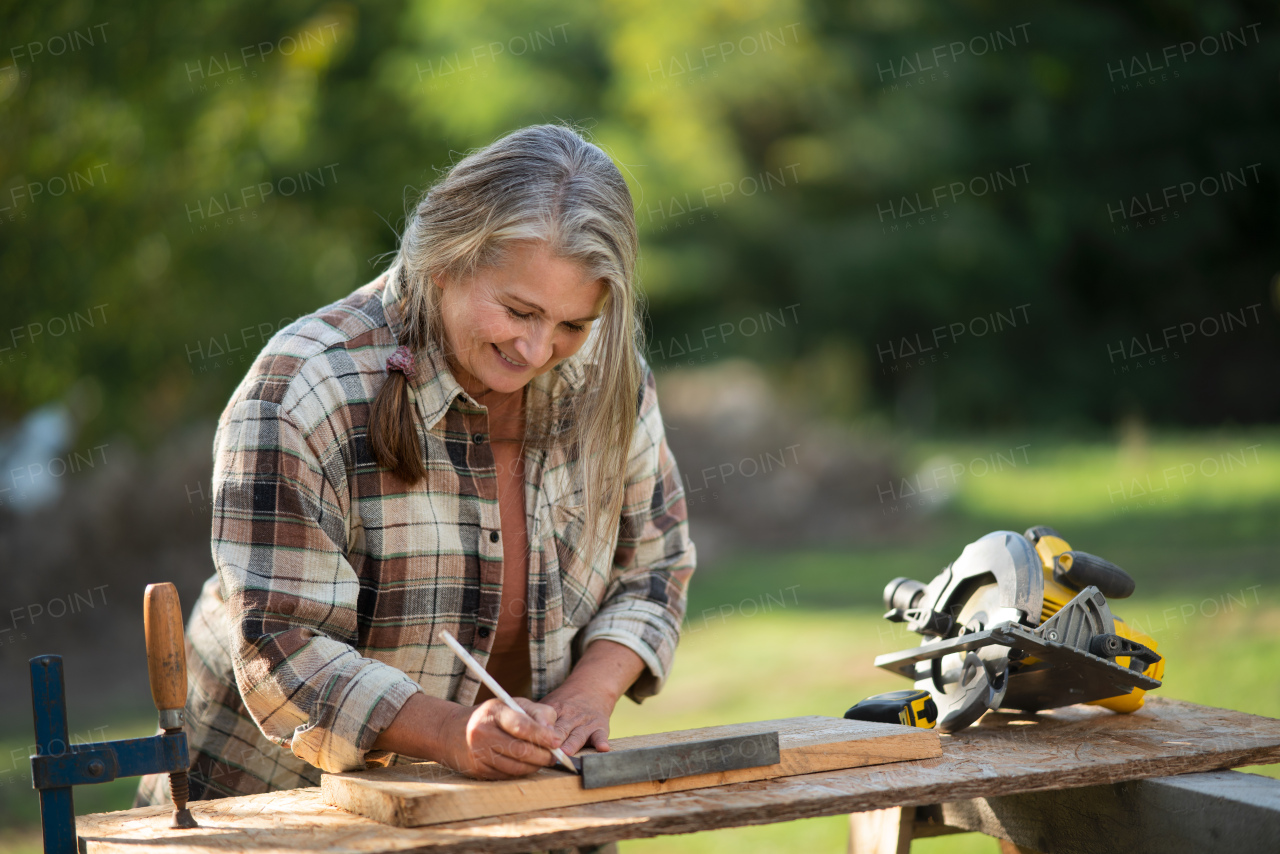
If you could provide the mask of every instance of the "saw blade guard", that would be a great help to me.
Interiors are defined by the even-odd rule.
[[[1011,531],[995,531],[967,545],[960,556],[927,585],[905,578],[897,578],[890,582],[884,593],[887,620],[907,622],[908,628],[925,636],[925,644],[935,638],[953,637],[959,632],[956,618],[978,588],[994,583],[998,592],[987,626],[1006,620],[1032,627],[1039,626],[1044,598],[1044,578],[1041,568],[1041,561],[1034,548],[1021,534]]]
[[[997,605],[1006,612],[1000,616],[1033,627],[1039,625],[1044,593],[1044,581],[1040,558],[1025,537],[1014,531],[995,531],[967,545],[960,556],[952,565],[949,579],[938,587],[937,608],[956,613],[965,605],[976,588],[994,579],[998,589]],[[995,614],[991,614],[988,627],[1000,621]]]

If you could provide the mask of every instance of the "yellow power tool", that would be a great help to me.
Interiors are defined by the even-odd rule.
[[[885,588],[886,619],[903,623],[924,637],[919,647],[877,657],[876,665],[914,680],[916,689],[930,692],[937,706],[937,729],[950,733],[969,726],[988,710],[1002,708],[1030,712],[1080,703],[1093,703],[1126,714],[1142,708],[1144,692],[1160,686],[1165,664],[1154,640],[1111,614],[1107,599],[1125,598],[1134,591],[1134,581],[1123,569],[1097,556],[1074,550],[1052,527],[1036,526],[1023,533],[996,531],[972,543],[929,584],[897,577]]]

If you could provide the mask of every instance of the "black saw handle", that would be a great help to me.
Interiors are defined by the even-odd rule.
[[[1095,586],[1108,599],[1119,599],[1129,597],[1135,589],[1135,582],[1129,574],[1118,566],[1102,558],[1082,551],[1071,550],[1060,553],[1056,558],[1053,573],[1054,580],[1078,591],[1089,585]]]

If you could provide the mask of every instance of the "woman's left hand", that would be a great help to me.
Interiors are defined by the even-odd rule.
[[[567,683],[538,701],[555,709],[557,717],[553,727],[564,739],[561,747],[568,755],[573,755],[585,745],[602,752],[610,750],[607,739],[609,731],[609,718],[618,699],[595,691],[577,689]]]
[[[571,756],[586,745],[603,752],[608,750],[609,719],[619,699],[644,669],[644,662],[637,654],[625,646],[609,640],[601,639],[589,644],[565,682],[538,701],[552,707],[558,715],[552,727],[564,738],[561,748]]]

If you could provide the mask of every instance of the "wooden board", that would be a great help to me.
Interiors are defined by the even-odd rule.
[[[323,804],[319,787],[192,803],[191,810],[203,827],[190,832],[168,828],[172,810],[161,806],[82,816],[77,820],[82,854],[277,854],[320,850],[332,854],[405,854],[409,852],[517,852],[790,820],[899,806],[915,806],[1027,792],[1055,790],[1280,761],[1280,721],[1155,697],[1136,715],[1116,715],[1098,707],[1076,706],[1032,716],[989,714],[975,727],[942,739],[943,754],[940,758],[788,777],[469,821],[412,828],[393,827]]]
[[[583,790],[580,777],[551,768],[525,778],[502,781],[474,780],[431,761],[348,773],[322,776],[322,798],[325,803],[392,825],[410,827],[666,793],[786,776],[941,756],[939,737],[935,731],[817,716],[808,716],[613,739],[611,752],[778,731],[781,760],[778,764]]]

